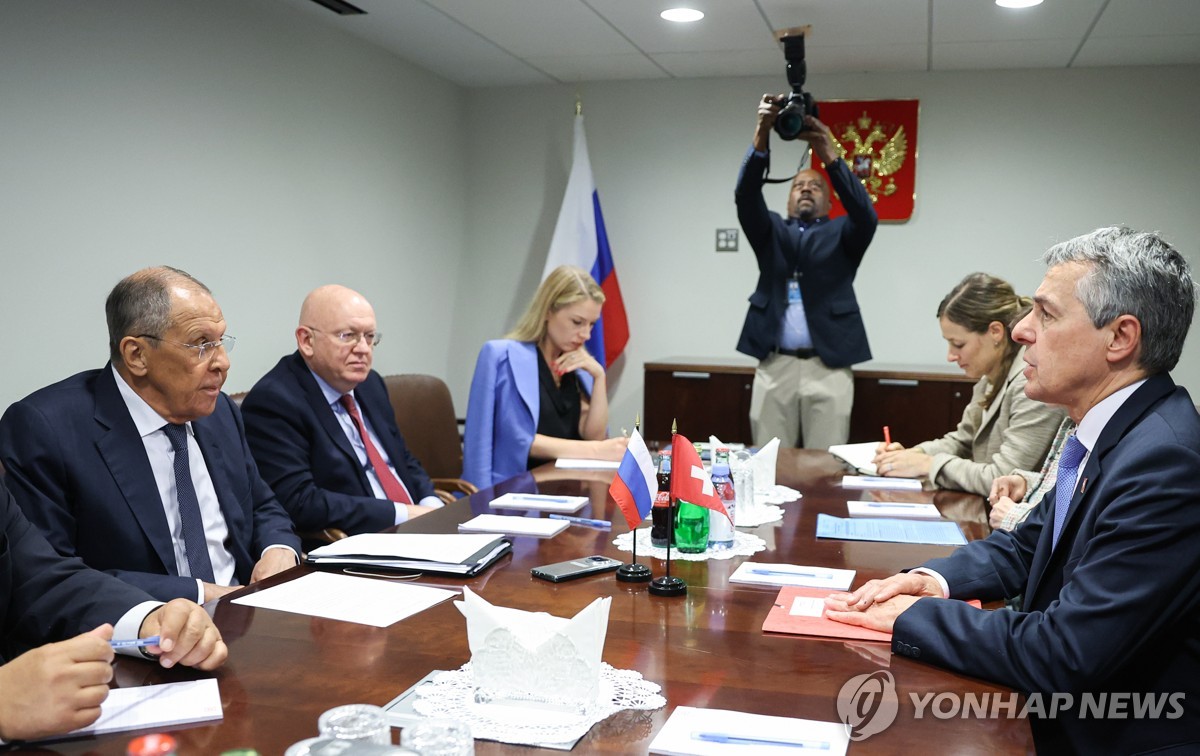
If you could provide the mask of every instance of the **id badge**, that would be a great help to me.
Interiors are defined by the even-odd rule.
[[[794,277],[788,280],[787,289],[787,298],[788,304],[797,304],[801,303],[801,294],[798,280]]]

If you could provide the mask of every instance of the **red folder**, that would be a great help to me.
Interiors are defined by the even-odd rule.
[[[793,586],[787,586],[782,588],[763,624],[763,632],[770,632],[830,638],[878,641],[891,643],[891,633],[883,632],[838,622],[827,618],[822,610],[821,616],[792,615],[791,610],[796,598],[811,598],[823,602],[828,595],[842,591],[833,591],[828,589]],[[982,607],[978,599],[967,602],[977,608]]]

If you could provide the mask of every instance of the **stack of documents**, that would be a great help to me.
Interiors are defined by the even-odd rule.
[[[865,475],[872,476],[877,475],[877,468],[873,461],[880,442],[865,442],[863,443],[834,445],[829,447],[828,451],[835,456],[843,460],[853,468]]]
[[[950,545],[964,545],[966,540],[956,522],[948,521],[920,521],[893,519],[839,518],[821,513],[818,517],[816,532],[816,537],[821,538],[917,544]]]
[[[797,585],[817,587],[838,590],[848,590],[856,572],[852,570],[747,561],[742,563],[729,578],[729,582],[736,583],[783,586],[788,585]]]
[[[558,534],[571,524],[566,520],[482,514],[458,525],[458,531],[468,533],[496,533],[508,535],[521,535],[547,538]]]
[[[846,753],[849,740],[848,728],[841,723],[762,715],[726,710],[678,706],[673,712],[651,743],[649,749],[650,753],[672,756],[711,756],[798,753],[816,752],[828,756],[840,756]]]
[[[356,565],[376,569],[416,571],[467,576],[477,575],[511,549],[511,544],[500,536],[469,534],[429,534],[383,533],[355,535],[315,549],[308,554],[307,562],[318,565]]]
[[[458,595],[456,591],[377,579],[318,572],[312,573],[232,600],[236,604],[319,617],[379,627],[385,627]]]
[[[102,704],[100,718],[92,725],[46,740],[54,740],[86,735],[97,735],[132,730],[164,731],[187,724],[223,719],[223,712],[217,679],[212,678],[198,680],[133,687],[112,689]]]
[[[885,502],[868,501],[847,501],[848,510],[850,517],[870,517],[932,519],[940,519],[941,515],[936,506],[930,503]]]
[[[589,502],[589,498],[585,496],[557,496],[540,494],[514,493],[510,492],[492,500],[488,506],[494,509],[514,509],[544,511],[559,513],[572,513],[576,512]]]

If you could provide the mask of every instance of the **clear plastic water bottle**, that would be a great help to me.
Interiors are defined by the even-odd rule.
[[[733,548],[735,533],[732,520],[735,516],[736,502],[736,497],[727,462],[718,462],[713,466],[712,481],[716,495],[721,499],[728,513],[728,518],[722,513],[715,511],[709,511],[709,525],[708,548],[714,551],[721,551]]]

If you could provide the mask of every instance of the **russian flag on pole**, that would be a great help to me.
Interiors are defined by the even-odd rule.
[[[627,449],[618,469],[617,474],[610,486],[609,492],[620,508],[631,530],[635,528],[650,514],[657,488],[656,471],[649,451],[639,433],[636,429],[629,439]]]
[[[574,265],[589,271],[606,295],[600,318],[586,346],[594,358],[606,367],[612,364],[624,350],[629,338],[628,322],[611,254],[598,196],[595,187],[587,149],[582,114],[575,117],[573,163],[543,274],[543,279],[559,265]]]

